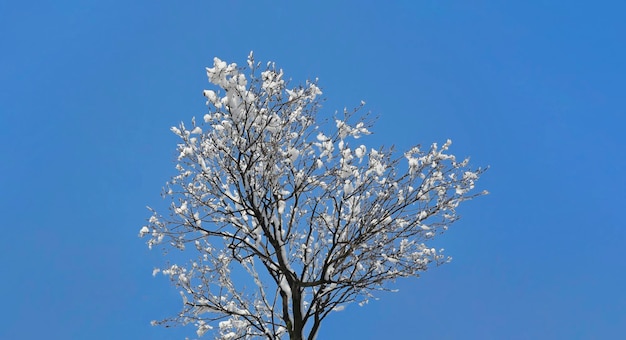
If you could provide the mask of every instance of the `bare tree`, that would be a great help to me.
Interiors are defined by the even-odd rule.
[[[366,303],[375,291],[389,290],[388,283],[400,277],[416,277],[431,266],[446,263],[449,259],[426,243],[458,219],[455,209],[462,202],[484,193],[470,193],[483,169],[470,170],[467,159],[460,161],[447,152],[450,140],[438,148],[436,143],[424,150],[417,145],[400,156],[393,156],[392,150],[372,149],[356,143],[359,137],[369,134],[371,123],[356,114],[364,103],[356,109],[338,114],[324,122],[316,123],[321,91],[314,80],[292,88],[272,62],[264,66],[255,62],[251,53],[244,68],[214,58],[214,66],[207,69],[209,81],[222,90],[204,90],[209,110],[201,123],[192,120],[190,128],[182,124],[171,129],[180,138],[177,174],[164,188],[164,196],[172,200],[169,216],[164,217],[155,212],[139,235],[151,237],[147,244],[181,249],[184,255],[193,254],[188,264],[170,264],[163,271],[180,290],[184,307],[178,316],[155,324],[196,324],[198,337],[212,329],[216,337],[222,339],[249,339],[258,337],[270,339],[315,339],[322,321],[333,311],[339,311],[351,302]]]

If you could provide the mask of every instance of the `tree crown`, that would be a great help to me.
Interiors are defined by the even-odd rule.
[[[483,169],[471,170],[468,159],[458,160],[448,152],[451,140],[439,146],[435,143],[424,149],[416,145],[397,158],[391,150],[369,148],[359,143],[359,138],[370,133],[371,122],[358,114],[363,105],[335,116],[324,124],[317,123],[321,91],[314,80],[292,88],[274,63],[259,64],[251,53],[244,68],[215,58],[213,67],[207,69],[208,80],[220,90],[204,90],[209,110],[200,123],[193,119],[189,128],[183,123],[171,129],[181,140],[176,168],[178,172],[164,189],[164,196],[171,200],[170,214],[166,218],[155,212],[139,235],[150,236],[149,247],[159,244],[197,253],[188,264],[172,264],[162,270],[180,289],[184,306],[178,317],[157,323],[195,323],[199,337],[216,326],[215,335],[223,339],[246,339],[258,336],[276,339],[288,334],[291,339],[315,338],[321,322],[330,312],[341,310],[350,302],[366,303],[376,290],[389,290],[387,283],[401,277],[417,276],[431,265],[444,263],[450,260],[426,243],[459,218],[454,209],[462,202],[481,194],[471,192]]]

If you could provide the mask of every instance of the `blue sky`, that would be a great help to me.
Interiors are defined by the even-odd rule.
[[[368,146],[395,145],[399,149],[453,139],[452,153],[472,157],[473,165],[491,165],[479,184],[491,194],[461,206],[462,220],[437,242],[454,258],[452,263],[429,271],[420,278],[397,281],[398,294],[384,294],[366,307],[352,306],[331,316],[321,330],[319,339],[532,339],[611,339],[626,335],[626,232],[623,221],[626,157],[625,119],[626,27],[623,2],[543,1],[504,2],[488,1],[309,2],[231,1],[70,1],[0,2],[0,124],[3,231],[0,247],[2,261],[0,339],[171,339],[194,335],[193,329],[150,327],[149,322],[178,312],[180,297],[164,277],[152,278],[151,269],[164,261],[159,251],[149,251],[137,234],[149,214],[145,205],[161,206],[160,189],[173,173],[176,139],[168,127],[205,113],[202,90],[208,87],[204,70],[215,56],[242,64],[251,49],[258,60],[274,60],[295,82],[319,76],[328,112],[357,105],[362,98],[379,118],[372,136],[364,140]]]

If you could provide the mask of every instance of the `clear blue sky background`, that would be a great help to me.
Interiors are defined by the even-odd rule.
[[[380,118],[367,145],[394,144],[400,149],[452,138],[454,154],[472,157],[474,165],[490,165],[479,186],[492,194],[462,206],[463,219],[438,241],[454,259],[451,264],[427,272],[422,278],[398,281],[398,294],[384,294],[366,307],[351,306],[327,319],[319,339],[616,339],[626,335],[626,231],[624,227],[625,157],[626,2],[618,1],[410,1],[296,2],[280,1],[3,1],[0,5],[0,177],[2,222],[0,292],[1,296],[0,339],[170,339],[196,336],[193,330],[151,327],[148,322],[178,312],[180,297],[164,277],[153,278],[150,271],[164,260],[159,251],[149,251],[137,234],[149,214],[145,205],[164,206],[159,190],[173,173],[176,139],[168,127],[206,112],[201,91],[208,87],[204,69],[216,56],[243,64],[250,49],[259,60],[275,60],[296,82],[318,76],[327,100],[325,110],[332,111],[364,101]]]

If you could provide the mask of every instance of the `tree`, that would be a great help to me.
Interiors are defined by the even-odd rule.
[[[483,169],[470,170],[467,159],[460,161],[446,152],[451,144],[449,140],[439,148],[436,143],[425,150],[416,145],[401,156],[393,156],[392,150],[367,148],[356,141],[370,132],[371,122],[357,114],[364,104],[317,124],[321,92],[315,80],[291,88],[273,62],[263,67],[255,61],[251,52],[243,69],[215,58],[213,68],[207,68],[208,80],[223,91],[204,90],[209,110],[200,123],[193,119],[189,128],[182,124],[171,129],[182,141],[178,146],[177,174],[165,187],[163,195],[172,201],[167,218],[154,211],[149,223],[140,230],[140,236],[150,235],[149,248],[157,244],[182,250],[184,255],[193,254],[190,263],[168,265],[163,271],[180,290],[184,307],[178,316],[155,324],[196,324],[198,337],[217,326],[214,334],[221,339],[279,338],[314,339],[323,320],[333,311],[339,311],[352,302],[367,303],[376,291],[389,290],[388,283],[402,277],[416,277],[430,267],[450,260],[426,243],[459,218],[454,209],[462,202],[484,193],[470,193]]]

